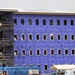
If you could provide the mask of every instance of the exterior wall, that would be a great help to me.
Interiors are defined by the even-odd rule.
[[[51,71],[50,69],[51,65],[56,64],[74,64],[75,62],[75,52],[73,56],[72,54],[72,49],[74,49],[75,50],[75,16],[66,16],[56,15],[58,16],[50,15],[32,15],[18,14],[14,14],[13,18],[16,19],[17,19],[17,23],[18,24],[14,25],[14,35],[17,34],[18,38],[18,40],[14,41],[14,50],[16,49],[18,50],[18,54],[19,55],[15,56],[15,65],[22,65],[24,64],[28,66],[31,65],[31,64],[36,66],[38,64],[40,65],[42,73],[50,73]],[[24,57],[22,54],[22,49],[26,49],[25,50],[26,55]],[[29,39],[28,41],[28,35],[31,34],[32,34],[32,38],[31,42]],[[28,23],[28,19],[32,19],[32,25],[29,25]],[[24,34],[25,36],[25,40],[22,41],[21,39],[21,35]],[[37,41],[35,37],[38,34],[40,36],[40,40]],[[50,40],[50,34],[53,34],[54,35],[54,39],[52,40]],[[29,54],[29,50],[32,49],[33,53],[33,54],[31,57]],[[36,55],[36,50],[40,49],[38,50],[40,50],[40,55]],[[42,22],[43,19],[47,20],[46,21],[46,25],[43,25]],[[47,39],[45,40],[43,40],[43,34],[46,34]],[[73,20],[74,20],[74,25],[72,26],[71,27],[70,21]],[[35,20],[38,19],[39,19],[39,25],[36,25],[36,24]],[[65,55],[64,52],[66,48],[68,51],[68,55]],[[51,55],[50,50],[53,49],[54,51],[54,55]],[[46,48],[47,52],[47,55],[44,55],[43,52]],[[61,55],[58,55],[57,52],[60,48],[61,52]],[[66,34],[68,38],[67,40],[64,40],[64,35]],[[24,19],[24,23],[25,22],[23,26],[21,23],[21,19]],[[50,19],[53,20],[53,25],[50,25],[50,21],[49,21]],[[64,24],[63,20],[67,20],[67,25],[64,25]],[[57,35],[59,34],[60,36],[60,40],[57,40]],[[71,35],[73,34],[74,36],[74,40],[71,40]],[[60,25],[57,25],[57,20],[60,20]],[[47,70],[44,69],[44,65],[46,65],[47,63]]]

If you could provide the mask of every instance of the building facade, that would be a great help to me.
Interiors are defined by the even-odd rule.
[[[45,13],[41,12],[42,13],[38,12],[39,13],[35,12],[26,12],[22,13],[18,12],[19,13],[15,13],[13,14],[14,24],[14,53],[15,59],[14,61],[15,65],[20,65],[33,66],[37,66],[41,67],[41,72],[44,73],[50,73],[51,71],[50,69],[51,65],[56,64],[74,64],[75,62],[75,14],[69,13],[49,13],[43,12]]]

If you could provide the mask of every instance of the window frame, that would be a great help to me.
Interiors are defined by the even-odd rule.
[[[61,20],[57,19],[57,26],[60,26],[60,21]]]
[[[62,54],[62,50],[60,49],[58,49],[57,52],[57,53],[60,57]],[[58,52],[60,50],[60,55]]]
[[[17,19],[14,19],[13,21],[14,25],[17,25]],[[14,22],[14,20],[15,20],[15,21]],[[15,24],[15,22],[16,22],[16,23]]]
[[[61,39],[61,35],[59,34],[57,34],[57,40],[60,41]],[[58,39],[58,35],[60,35],[60,39]]]
[[[45,24],[46,26],[46,19],[44,19],[42,21],[44,26]]]
[[[30,41],[34,40],[33,39],[33,35],[32,37],[32,39],[29,38],[29,35],[31,35],[33,34],[28,34],[28,39]]]
[[[22,49],[21,52],[24,50],[25,51],[25,55],[23,55],[23,52],[22,55],[23,56],[26,56],[26,50],[24,49]]]
[[[50,40],[53,41],[54,39],[54,34],[50,34]],[[53,36],[53,39],[51,39],[51,36]]]
[[[67,20],[64,20],[64,26],[67,26]]]
[[[68,35],[66,34],[64,34],[64,39],[66,42],[68,39]],[[67,35],[67,39],[65,40],[65,35]]]
[[[73,34],[70,35],[70,40],[72,41],[74,41],[75,39],[75,35]],[[74,39],[72,40],[72,35],[74,35]]]
[[[50,19],[49,22],[52,27],[54,21],[52,20],[54,19]]]
[[[24,41],[25,39],[25,34],[21,34],[21,40]],[[24,35],[24,40],[22,39],[22,35]]]
[[[75,55],[75,48],[72,48],[71,51],[71,55]],[[72,50],[74,50],[74,54],[72,54]]]
[[[18,56],[18,49],[14,49],[14,56]],[[17,55],[15,55],[15,51],[17,51]]]
[[[40,67],[40,64],[37,64],[37,67]]]
[[[48,65],[46,64],[44,64],[44,70],[47,71],[48,69]],[[47,69],[45,69],[45,66],[47,66]]]
[[[21,20],[21,24],[24,25],[25,23],[24,19],[22,18]]]
[[[18,34],[16,33],[15,32],[14,36],[17,35],[17,39],[14,38],[14,41],[17,41],[18,39]]]
[[[41,35],[37,34],[35,36],[36,41],[39,41],[40,40],[40,36]],[[37,35],[39,35],[39,40],[37,40]]]
[[[45,56],[49,55],[48,54],[48,50],[46,49],[43,50],[43,55]],[[46,55],[45,55],[44,51],[46,50]]]
[[[41,36],[43,37],[43,41],[47,41],[47,36],[48,35],[44,34]],[[44,39],[44,35],[46,35],[46,40]]]
[[[74,20],[70,20],[70,25],[73,26],[74,26]]]
[[[36,55],[39,56],[40,56],[40,49],[37,49],[36,51]],[[39,50],[39,55],[37,55],[37,51]]]
[[[29,49],[29,55],[32,56],[33,56],[33,50],[31,49]],[[32,50],[32,55],[30,54],[30,50]]]
[[[28,19],[28,25],[32,25],[32,19]]]
[[[54,49],[51,49],[50,48],[50,55],[53,56],[55,55],[55,53]],[[53,50],[53,55],[51,52]]]
[[[34,20],[36,21],[36,25],[39,25],[39,19]]]
[[[66,56],[70,55],[69,54],[68,48],[65,48],[64,51],[64,55]],[[66,49],[68,52],[68,54],[65,54]]]

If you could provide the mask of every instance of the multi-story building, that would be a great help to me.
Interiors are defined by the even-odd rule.
[[[58,13],[42,12],[17,12],[19,13],[15,13],[13,14],[14,24],[14,51],[15,59],[14,61],[15,65],[19,65],[34,66],[40,66],[41,68],[41,72],[44,73],[50,73],[51,71],[50,69],[51,65],[56,64],[74,64],[75,62],[75,13]]]

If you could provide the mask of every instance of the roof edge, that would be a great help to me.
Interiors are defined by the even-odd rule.
[[[17,9],[13,9],[5,8],[0,8],[0,12],[13,12],[14,13],[19,11]]]
[[[59,12],[16,12],[13,14],[22,14],[35,15],[75,15],[75,13],[71,13]]]

